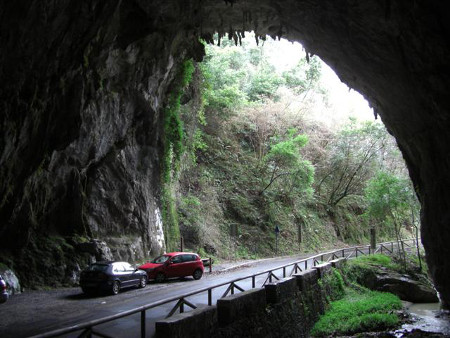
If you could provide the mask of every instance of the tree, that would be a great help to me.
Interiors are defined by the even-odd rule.
[[[300,154],[300,149],[305,146],[309,138],[305,135],[296,135],[296,129],[288,130],[286,140],[279,141],[274,142],[264,159],[264,162],[266,166],[265,170],[268,174],[264,181],[264,186],[260,192],[262,194],[272,187],[275,182],[282,181],[280,188],[284,193],[291,192],[294,190],[298,193],[311,193],[311,189],[314,178],[314,169],[310,162],[302,158]]]
[[[328,158],[323,162],[318,165],[319,169],[318,174],[318,183],[316,187],[317,195],[323,197],[329,206],[334,207],[344,199],[353,196],[363,196],[366,181],[370,179],[379,166],[380,161],[383,157],[387,143],[388,135],[383,125],[373,122],[369,122],[357,123],[355,119],[351,119],[349,123],[336,135],[335,139],[328,143]]]
[[[309,91],[318,89],[321,70],[321,60],[313,56],[308,63],[303,59],[299,61],[297,65],[282,73],[275,66],[266,51],[273,47],[276,42],[266,41],[264,45],[252,46],[248,39],[242,40],[242,46],[236,46],[225,39],[220,46],[206,45],[206,55],[201,67],[207,86],[204,94],[205,98],[205,107],[219,112],[234,111],[249,103],[261,103],[268,100],[277,101],[279,98],[278,89],[285,86],[297,95],[302,93],[306,95]]]
[[[277,91],[280,86],[284,83],[283,78],[279,76],[276,72],[274,67],[267,62],[265,60],[264,62],[260,62],[259,66],[253,74],[249,78],[249,84],[246,90],[249,100],[254,102],[263,101],[267,99],[274,100],[278,99]]]
[[[418,202],[412,188],[411,183],[408,179],[399,177],[389,172],[379,171],[376,176],[369,181],[365,190],[365,195],[368,206],[365,214],[371,219],[376,220],[378,224],[392,230],[398,242],[404,261],[405,255],[404,249],[400,244],[402,237],[402,228],[407,224],[411,224],[411,220],[415,222],[415,212],[418,208]]]
[[[221,112],[230,111],[244,105],[247,101],[247,95],[243,90],[244,85],[247,81],[247,73],[245,67],[246,56],[241,48],[236,47],[220,48],[221,47],[206,45],[207,55],[201,64],[200,67],[204,77],[205,86],[203,95],[204,97],[205,108]]]
[[[282,76],[285,81],[285,86],[293,90],[296,94],[300,94],[306,92],[310,90],[317,89],[321,73],[321,61],[316,57],[312,57],[309,61],[302,59],[298,62],[296,66],[282,73]]]

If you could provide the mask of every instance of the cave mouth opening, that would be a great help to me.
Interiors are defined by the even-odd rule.
[[[36,231],[66,233],[91,230],[99,237],[123,231],[118,225],[139,234],[144,246],[153,250],[160,248],[159,167],[162,103],[166,101],[176,64],[188,54],[198,60],[202,58],[204,49],[199,47],[198,39],[212,37],[208,32],[217,32],[235,37],[235,32],[253,30],[259,35],[282,36],[291,41],[299,41],[308,52],[320,56],[348,86],[363,93],[399,145],[421,203],[422,241],[426,250],[430,270],[445,307],[450,307],[450,263],[448,259],[450,194],[448,188],[450,184],[450,133],[448,89],[450,85],[449,13],[444,2],[435,0],[426,2],[394,1],[286,1],[282,3],[265,0],[231,1],[174,1],[80,2],[68,0],[64,2],[16,6],[12,4],[3,6],[0,71],[4,80],[0,93],[5,113],[1,115],[0,172],[2,235],[0,245],[20,255]],[[113,191],[134,191],[138,205]],[[131,159],[139,159],[150,169],[144,175]],[[105,191],[115,203],[103,203]]]
[[[342,163],[334,162],[318,161],[314,163],[322,191],[318,196],[328,207],[333,208],[341,202],[357,196],[361,198],[364,194],[364,186],[376,172],[367,169],[376,162],[371,160],[379,155],[371,152],[368,145],[380,153],[398,152],[395,142],[384,130],[384,136],[369,133],[380,132],[383,127],[379,127],[369,130],[366,126],[381,125],[380,121],[374,121],[373,112],[361,95],[343,84],[328,66],[316,56],[305,57],[305,51],[299,43],[291,43],[286,40],[276,41],[269,37],[265,40],[259,39],[259,44],[254,42],[254,36],[247,34],[240,42],[226,39],[222,40],[219,47],[217,36],[207,47],[202,70],[209,72],[207,79],[211,80],[212,93],[207,100],[211,105],[211,110],[220,111],[222,117],[241,113],[250,123],[242,128],[241,133],[246,136],[242,141],[250,144],[249,148],[258,152],[262,159],[272,145],[270,138],[276,136],[281,139],[286,138],[286,131],[294,127],[310,136],[311,147],[306,152],[337,151],[329,156],[344,157],[339,151],[354,154],[349,161],[347,171],[358,173],[358,185],[352,185],[349,174],[343,171]],[[329,188],[324,182],[330,181],[331,173],[323,169],[336,167],[336,178],[341,177],[354,191],[349,195],[338,185]],[[390,167],[392,172],[398,169],[412,198],[417,203],[403,159],[397,155],[398,168]],[[361,114],[365,123],[365,129],[355,123],[344,134],[342,125],[348,123],[350,115],[356,118]],[[326,130],[336,134],[339,128],[342,137],[341,141],[320,132]],[[351,239],[350,235],[337,226],[335,232],[344,239]],[[336,146],[338,142],[343,143],[342,139],[354,144]],[[418,208],[415,208],[415,220],[418,221]],[[366,161],[366,150],[370,155],[371,161]],[[289,121],[289,114],[298,119]],[[328,93],[335,90],[335,86],[339,86],[336,93]],[[276,119],[285,113],[286,118]],[[354,105],[345,104],[350,99]],[[324,80],[322,70],[327,72]],[[277,129],[269,124],[278,124]],[[267,116],[272,115],[275,123]],[[379,165],[385,160],[380,158]],[[217,133],[217,128],[210,133]],[[327,189],[330,189],[329,198]]]
[[[390,132],[395,138],[406,164],[421,206],[421,239],[425,249],[427,262],[436,288],[440,294],[443,308],[450,308],[450,263],[443,258],[449,256],[450,231],[448,225],[450,205],[450,195],[446,187],[450,185],[450,163],[447,158],[450,149],[448,89],[450,85],[450,78],[448,33],[449,11],[440,1],[432,1],[411,6],[408,1],[386,2],[369,1],[361,2],[342,2],[325,1],[320,3],[304,1],[286,2],[281,5],[237,1],[232,3],[204,7],[210,31],[219,31],[223,35],[233,27],[251,27],[261,35],[282,36],[291,41],[299,41],[308,52],[317,55],[334,69],[344,83],[363,94]],[[235,37],[231,29],[229,36]]]
[[[241,34],[239,40],[230,39],[226,37],[219,38],[220,34],[216,33],[206,46],[206,52],[205,59],[208,60],[216,55],[220,55],[212,50],[222,47],[233,48],[238,51],[244,49],[250,53],[253,60],[234,60],[235,64],[240,61],[247,62],[246,66],[261,66],[254,64],[262,61],[258,59],[264,58],[264,62],[269,63],[270,70],[277,74],[286,76],[286,72],[295,72],[295,67],[301,63],[307,67],[312,61],[317,69],[317,74],[308,74],[305,76],[318,76],[319,85],[326,96],[321,99],[325,101],[323,107],[318,107],[317,115],[324,115],[322,121],[329,121],[330,125],[337,123],[340,124],[342,120],[352,117],[361,120],[372,120],[377,119],[372,108],[362,94],[346,85],[329,65],[318,56],[308,53],[304,47],[298,41],[290,41],[284,38],[275,38],[268,36],[261,36],[258,38],[252,30]],[[282,79],[286,81],[295,81],[292,79]],[[236,67],[236,65],[228,65],[231,67]],[[298,92],[297,98],[301,96]],[[310,79],[303,79],[304,82]],[[302,79],[296,79],[298,82]],[[261,70],[255,69],[256,72]],[[286,86],[286,83],[281,84]]]

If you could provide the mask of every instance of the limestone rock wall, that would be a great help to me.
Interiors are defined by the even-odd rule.
[[[104,241],[115,259],[134,261],[158,254],[165,248],[160,201],[160,161],[162,145],[162,112],[166,96],[179,64],[201,45],[186,41],[185,32],[171,21],[164,26],[158,25],[157,18],[161,13],[153,11],[152,5],[163,11],[164,6],[155,2],[144,10],[132,1],[91,1],[83,2],[66,0],[51,3],[38,1],[2,2],[0,16],[2,52],[0,56],[0,71],[2,82],[0,89],[0,250],[3,258],[20,276],[28,255],[38,256],[40,238],[55,236],[66,238],[76,251],[84,248],[76,242],[91,238]],[[33,284],[32,277],[22,273],[25,285]],[[38,268],[45,263],[36,261],[36,269],[42,274],[46,270]],[[169,12],[175,16],[180,15],[180,9]]]

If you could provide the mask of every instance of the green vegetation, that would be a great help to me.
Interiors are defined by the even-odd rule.
[[[361,332],[376,331],[393,327],[398,324],[399,318],[391,312],[402,308],[401,300],[396,295],[363,289],[356,291],[351,289],[347,289],[347,294],[343,299],[332,302],[328,311],[319,320],[314,327],[311,333],[312,336],[347,335]]]
[[[371,331],[378,331],[394,327],[399,324],[399,317],[393,312],[402,308],[402,304],[399,298],[393,294],[373,291],[361,286],[366,281],[370,281],[374,279],[374,273],[382,267],[395,271],[399,271],[401,267],[395,260],[388,256],[380,254],[363,256],[347,261],[343,267],[342,272],[346,280],[345,284],[342,278],[338,271],[334,270],[335,276],[329,276],[320,284],[329,286],[324,293],[330,295],[330,306],[315,325],[311,333],[312,336],[348,335]]]
[[[400,177],[406,177],[406,169],[393,140],[379,122],[360,122],[354,118],[340,123],[328,124],[315,116],[313,112],[327,108],[327,93],[321,80],[322,62],[316,57],[302,59],[280,68],[269,55],[277,48],[277,44],[268,40],[261,46],[252,45],[247,38],[240,47],[223,40],[221,47],[205,45],[207,54],[203,62],[198,64],[189,61],[180,68],[166,106],[164,125],[164,161],[162,171],[164,186],[162,193],[165,237],[168,251],[178,247],[182,235],[186,248],[224,259],[267,257],[275,254],[276,238],[274,232],[276,225],[281,230],[278,240],[278,254],[293,254],[299,251],[313,251],[347,244],[368,243],[370,227],[377,227],[378,241],[392,239],[395,234],[389,223],[368,212],[371,204],[366,194],[368,182],[380,171],[390,172]],[[405,213],[399,213],[399,222],[405,235],[411,234],[418,221],[417,217],[413,220]]]
[[[183,126],[180,116],[181,98],[183,91],[190,82],[194,71],[194,66],[192,60],[188,60],[183,63],[176,76],[173,83],[172,89],[168,96],[168,100],[164,112],[164,146],[163,177],[165,184],[171,181],[170,173],[179,171],[178,163],[184,150],[183,137],[184,137]]]
[[[320,279],[319,280],[319,285],[324,289],[323,293],[327,295],[327,302],[338,300],[344,297],[346,293],[344,280],[339,270],[333,268],[331,274],[327,274]]]
[[[365,195],[368,206],[366,210],[366,216],[376,221],[380,228],[387,231],[395,237],[399,244],[403,237],[404,224],[406,224],[410,227],[417,227],[416,222],[419,211],[419,206],[410,181],[408,179],[399,177],[387,171],[379,171],[373,178],[368,181],[365,191]],[[406,269],[406,253],[403,247],[399,246],[402,250],[400,251],[403,265]],[[418,251],[418,257],[420,260],[420,255]]]
[[[392,258],[386,255],[380,254],[374,254],[372,255],[361,256],[349,262],[350,267],[351,266],[383,266],[389,268],[394,268],[394,267],[392,263]]]
[[[175,77],[171,91],[168,96],[168,100],[164,112],[164,148],[162,165],[163,181],[162,198],[165,241],[168,250],[176,249],[180,236],[176,205],[174,197],[173,177],[179,172],[179,163],[184,150],[184,145],[183,140],[184,136],[183,125],[180,116],[181,98],[184,90],[191,80],[194,69],[193,61],[189,60],[183,63]]]
[[[390,256],[379,254],[367,256],[362,256],[351,260],[343,269],[345,275],[349,283],[367,285],[372,285],[376,277],[375,275],[379,270],[383,268],[401,273],[406,273],[416,280],[425,285],[431,285],[426,267],[414,254],[408,253],[405,255],[398,253],[396,255]]]

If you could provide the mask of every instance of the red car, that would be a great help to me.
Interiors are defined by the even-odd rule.
[[[203,276],[204,266],[202,261],[198,255],[194,253],[178,252],[171,252],[158,257],[152,261],[138,267],[138,268],[147,272],[148,280],[153,279],[157,282],[161,282],[169,278],[191,276],[196,280],[198,280]]]

